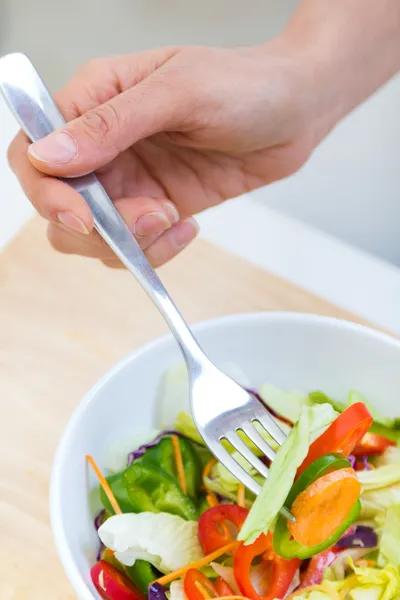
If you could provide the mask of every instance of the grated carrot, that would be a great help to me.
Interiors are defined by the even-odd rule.
[[[171,573],[163,576],[155,581],[155,583],[159,583],[161,585],[165,585],[175,580],[184,576],[188,570],[193,569],[199,569],[212,562],[224,554],[234,551],[241,542],[236,541],[226,545],[210,554],[195,562]]]
[[[248,598],[243,596],[237,595],[234,595],[230,596],[223,596],[218,598],[218,600],[249,600]]]
[[[241,507],[245,507],[245,487],[241,482],[238,487],[237,498],[237,504]]]
[[[374,560],[364,559],[360,559],[354,562],[355,565],[363,568],[364,567],[376,567],[376,561]]]
[[[219,504],[217,496],[212,492],[211,492],[206,496],[206,500],[210,508],[218,505]]]
[[[184,467],[181,450],[180,448],[179,439],[176,435],[172,435],[172,442],[177,472],[179,483],[182,490],[185,495],[187,494],[187,488]]]
[[[194,584],[205,600],[210,600],[208,599],[212,598],[205,587],[198,581],[194,581],[196,582]]]
[[[212,458],[211,458],[204,468],[202,476],[204,481],[204,478],[208,477],[211,471],[217,462],[216,458],[214,457]]]
[[[123,514],[114,495],[107,481],[101,472],[93,457],[90,455],[86,455],[86,460],[91,466],[99,480],[100,484],[102,487],[116,515],[117,514]]]
[[[299,598],[303,598],[306,595],[310,593],[315,591],[319,591],[323,592],[329,596],[333,600],[341,600],[341,598],[337,592],[337,591],[332,588],[326,584],[321,584],[317,585],[306,587],[294,592],[285,598],[288,600],[294,600]]]

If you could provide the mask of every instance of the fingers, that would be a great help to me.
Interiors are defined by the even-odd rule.
[[[36,209],[43,217],[51,221],[65,224],[75,231],[87,234],[93,229],[93,221],[91,211],[80,194],[64,183],[56,179],[51,178],[38,171],[32,166],[27,157],[28,140],[23,132],[19,132],[11,144],[8,151],[8,159],[11,167],[18,179],[25,193]]]
[[[141,238],[137,238],[148,259],[154,267],[158,267],[173,258],[195,238],[198,232],[198,226],[194,219],[189,219],[177,223],[160,235],[154,234]],[[96,232],[86,236],[71,233],[61,226],[49,223],[48,236],[53,247],[60,252],[67,254],[77,254],[99,259],[108,266],[114,268],[123,268],[122,264],[112,251]]]
[[[172,76],[162,76],[157,71],[135,86],[117,95],[106,102],[94,107],[56,132],[30,146],[29,151],[29,158],[33,165],[44,173],[58,176],[71,177],[86,174],[108,164],[119,154],[138,141],[159,132],[175,126],[191,106],[190,90],[187,94],[181,87],[176,85]]]

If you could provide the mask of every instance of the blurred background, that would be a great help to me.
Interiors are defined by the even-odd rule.
[[[0,54],[16,50],[25,52],[32,58],[53,91],[60,87],[81,63],[93,57],[115,53],[132,52],[167,44],[198,44],[222,46],[249,45],[262,42],[277,34],[287,21],[298,3],[294,0],[137,0],[70,0],[64,3],[53,0],[0,0]],[[398,235],[400,219],[400,120],[398,115],[400,103],[400,77],[397,77],[336,128],[302,171],[286,181],[275,184],[252,195],[253,201],[334,236],[394,265],[400,266],[400,244]],[[9,219],[17,219],[27,208],[23,200],[19,203],[2,192],[0,196],[0,209],[6,210]],[[0,152],[10,132],[4,106],[0,103]],[[2,182],[9,176],[3,160],[1,167]]]

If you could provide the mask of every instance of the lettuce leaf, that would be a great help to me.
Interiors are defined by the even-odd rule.
[[[345,596],[352,600],[397,600],[400,596],[400,572],[396,566],[389,564],[383,569],[372,567],[356,567],[351,559],[349,559],[349,564],[354,573],[344,580],[333,584],[338,592],[347,587],[350,580],[354,584]]]
[[[261,399],[265,402],[266,406],[270,408],[278,414],[286,418],[294,423],[297,422],[300,417],[303,407],[312,404],[308,396],[296,391],[283,391],[270,384],[265,384],[260,387],[259,394]]]
[[[148,513],[144,512],[139,514],[128,513],[114,516],[107,520],[100,528],[98,532],[102,543],[108,548],[114,551],[116,559],[126,566],[132,566],[139,559],[148,561],[162,573],[167,573],[181,568],[203,557],[203,553],[198,538],[198,523],[194,521],[187,521],[178,516],[165,513]]]
[[[393,504],[387,509],[379,546],[379,551],[378,564],[382,566],[387,563],[391,563],[400,568],[400,502],[397,504]]]
[[[323,430],[333,422],[338,415],[329,404],[303,407],[300,418],[289,434],[285,442],[278,451],[275,459],[271,465],[269,474],[259,495],[256,499],[238,537],[246,543],[251,543],[262,533],[266,533],[273,528],[277,516],[285,501],[294,481],[297,470],[307,455],[309,446],[315,437],[321,434]]]

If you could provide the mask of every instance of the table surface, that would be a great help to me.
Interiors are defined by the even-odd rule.
[[[75,596],[64,574],[56,554],[49,523],[48,492],[51,464],[60,435],[77,403],[100,376],[125,354],[166,331],[166,326],[139,286],[127,272],[108,270],[100,264],[78,257],[57,255],[46,242],[44,222],[35,217],[0,257],[0,312],[2,320],[0,331],[0,364],[2,399],[2,417],[0,421],[0,600],[74,600]],[[189,323],[226,314],[267,310],[286,310],[317,313],[361,321],[347,313],[203,241],[199,241],[159,272]]]

